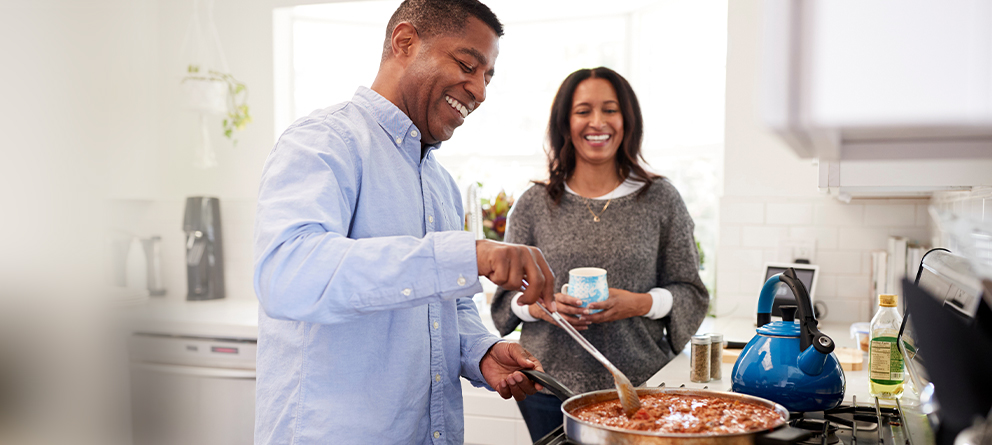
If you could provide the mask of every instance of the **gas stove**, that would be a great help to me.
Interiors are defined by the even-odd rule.
[[[859,402],[856,398],[852,401],[832,410],[794,413],[790,413],[789,428],[781,428],[771,433],[759,435],[754,442],[758,445],[878,445],[932,445],[933,439],[927,419],[912,407],[904,408],[898,400],[895,407],[882,406],[876,398],[866,402]],[[534,445],[554,445],[575,444],[566,437],[563,425],[541,439]]]

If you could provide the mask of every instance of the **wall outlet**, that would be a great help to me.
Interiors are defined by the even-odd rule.
[[[790,238],[781,240],[779,248],[779,256],[782,260],[794,263],[798,259],[803,259],[807,260],[812,264],[816,264],[816,239],[811,239]]]

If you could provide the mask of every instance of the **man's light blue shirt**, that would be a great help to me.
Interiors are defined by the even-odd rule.
[[[471,296],[480,291],[473,234],[463,231],[463,209],[457,185],[433,155],[434,146],[421,158],[421,131],[391,102],[368,88],[359,88],[352,100],[315,112],[290,126],[276,144],[264,166],[257,207],[254,254],[254,287],[260,302],[256,400],[255,444],[462,443],[464,432],[460,375],[477,386],[486,386],[479,367],[480,359],[498,339],[485,330]]]

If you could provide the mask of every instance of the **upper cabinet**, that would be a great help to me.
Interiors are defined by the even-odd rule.
[[[820,158],[820,187],[844,196],[881,196],[924,195],[934,191],[992,185],[992,2],[985,0],[874,0],[870,2],[846,0],[765,0],[761,111],[764,121],[802,158]]]

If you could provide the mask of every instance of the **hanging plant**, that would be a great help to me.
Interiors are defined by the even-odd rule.
[[[234,132],[243,130],[252,120],[247,102],[248,92],[247,86],[230,74],[208,69],[204,74],[198,65],[189,64],[187,70],[187,75],[181,80],[187,91],[187,99],[189,108],[206,113],[223,113],[227,115],[223,120],[224,135],[236,146],[237,140],[234,136]]]

